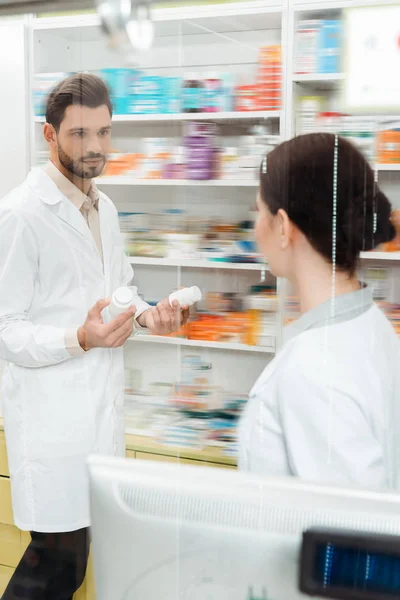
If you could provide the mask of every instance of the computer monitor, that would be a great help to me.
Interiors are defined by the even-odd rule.
[[[361,595],[354,595],[353,582],[339,577],[331,548],[340,547],[340,540],[329,541],[329,535],[342,536],[342,548],[349,554],[354,536],[351,532],[375,532],[382,542],[383,534],[400,535],[400,497],[389,493],[376,493],[306,484],[294,478],[262,478],[229,470],[113,458],[91,457],[89,461],[94,565],[98,600],[296,600],[304,597],[298,586],[311,593],[322,591],[321,596],[372,600],[395,597],[391,595],[379,595],[381,589],[371,593],[368,582],[361,582]],[[389,546],[400,551],[400,538],[389,537]],[[334,595],[342,584],[351,595]],[[302,538],[305,531],[307,537],[302,556]],[[306,572],[301,579],[300,563]],[[318,527],[316,536],[308,529]],[[368,553],[377,549],[367,544]],[[400,569],[397,593],[400,597]],[[391,579],[390,587],[396,587],[397,582]]]

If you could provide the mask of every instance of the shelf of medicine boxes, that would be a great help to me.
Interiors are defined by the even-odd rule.
[[[143,114],[121,115],[113,115],[112,120],[115,123],[150,123],[157,122],[161,123],[182,122],[202,121],[217,122],[246,121],[277,120],[281,115],[280,111],[274,111],[269,111],[230,112],[202,113],[188,113],[166,114]],[[45,123],[45,116],[36,116],[34,119],[36,123]]]
[[[129,341],[134,342],[163,344],[179,346],[193,347],[238,352],[245,352],[267,354],[275,354],[275,336],[270,336],[273,346],[252,346],[239,343],[221,342],[217,342],[198,340],[194,340],[178,337],[158,336],[139,333],[129,338]]]
[[[396,172],[400,172],[400,164],[377,164],[373,167],[378,171]]]
[[[165,258],[142,257],[129,257],[129,262],[133,265],[155,266],[174,267],[201,269],[241,270],[250,271],[261,271],[267,269],[266,265],[262,263],[238,263],[208,260],[201,260]]]
[[[343,73],[336,73],[330,74],[320,73],[315,73],[311,74],[295,74],[291,77],[293,82],[303,86],[311,87],[317,90],[324,90],[335,89],[339,83],[343,81],[345,77]]]
[[[242,180],[237,180],[233,179],[229,180],[225,179],[213,180],[183,180],[173,179],[169,180],[165,179],[142,179],[126,176],[105,176],[96,179],[96,185],[119,186],[149,186],[192,187],[258,187],[258,182],[256,179]]]
[[[143,458],[142,453],[147,454],[152,457],[156,455],[161,458],[166,457],[173,459],[179,458],[185,461],[199,461],[198,464],[213,464],[216,466],[228,466],[235,467],[237,463],[236,458],[231,457],[224,453],[220,448],[211,446],[199,450],[188,448],[182,448],[163,445],[159,443],[152,437],[141,435],[134,429],[134,425],[127,416],[125,426],[125,435],[126,449],[130,457],[132,453],[140,453],[141,458]],[[4,424],[3,419],[0,415],[0,432],[4,432]],[[8,469],[3,471],[8,473]],[[132,396],[125,396],[129,398]]]
[[[363,260],[387,261],[400,261],[400,252],[391,252],[373,251],[368,252],[362,252],[359,257]]]

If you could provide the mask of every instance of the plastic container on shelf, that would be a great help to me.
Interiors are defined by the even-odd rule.
[[[193,73],[190,73],[185,76],[182,86],[182,109],[184,113],[197,113],[202,112],[204,103],[204,84],[197,74]]]
[[[164,238],[167,249],[167,257],[175,259],[195,259],[199,257],[200,236],[195,234],[183,233],[164,233]]]
[[[204,111],[207,113],[215,113],[219,111],[221,104],[220,99],[222,91],[222,82],[219,73],[210,73],[206,75],[204,82]]]
[[[236,102],[235,107],[236,111],[241,112],[251,112],[257,110],[257,85],[238,85],[235,90]]]
[[[220,97],[220,111],[225,112],[231,112],[235,110],[234,101],[234,78],[232,74],[228,73],[223,73],[221,79],[221,85],[222,85]]]
[[[168,179],[186,179],[186,174],[185,153],[183,147],[178,147],[173,149],[171,159],[166,165],[165,164],[163,178]]]
[[[216,169],[216,155],[218,151],[216,136],[216,129],[213,124],[205,123],[189,123],[186,130],[187,134],[184,139],[185,158],[187,178],[191,180],[208,180],[213,179]]]
[[[221,160],[221,178],[227,180],[236,179],[239,177],[238,156],[238,149],[234,147],[229,147],[222,151]]]

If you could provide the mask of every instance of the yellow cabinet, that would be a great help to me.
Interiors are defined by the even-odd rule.
[[[178,457],[155,454],[154,454],[143,452],[136,452],[136,459],[145,460],[155,461],[168,462],[172,462],[176,463],[180,461]]]
[[[6,566],[0,565],[0,596],[3,594],[9,582],[14,571],[14,569]]]
[[[15,569],[27,547],[31,539],[28,532],[22,532],[14,526],[11,499],[11,494],[8,465],[4,432],[0,430],[0,597],[1,597]],[[131,449],[126,451],[126,456],[131,459],[152,460],[160,462],[168,462],[202,466],[234,468],[236,467],[207,461],[207,454],[204,461],[161,454],[155,452],[139,451],[135,449],[135,445],[131,445]],[[79,591],[74,595],[74,600],[95,600],[95,593],[92,561],[90,558],[86,579]]]
[[[228,468],[235,469],[235,466],[211,462],[182,458],[175,456],[170,456],[152,453],[142,452],[136,452],[135,454],[137,459],[154,461],[161,462],[170,462],[198,466],[204,466],[218,468]]]
[[[181,463],[183,464],[187,464],[197,466],[204,466],[218,468],[222,468],[235,469],[237,468],[233,465],[222,464],[220,463],[208,462],[197,460],[185,459],[181,459]]]
[[[28,544],[22,540],[21,532],[16,526],[0,524],[0,564],[11,567],[16,567],[20,561]]]
[[[8,464],[6,446],[5,435],[3,431],[0,431],[0,476],[3,476],[8,477],[9,475]]]
[[[10,480],[4,477],[0,477],[0,524],[13,525],[13,516],[11,500],[11,491]]]

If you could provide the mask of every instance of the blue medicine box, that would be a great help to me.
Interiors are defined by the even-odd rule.
[[[322,20],[319,36],[319,51],[317,65],[317,72],[323,74],[328,74],[339,73],[341,70],[341,58],[342,36],[342,22],[339,20]]]

